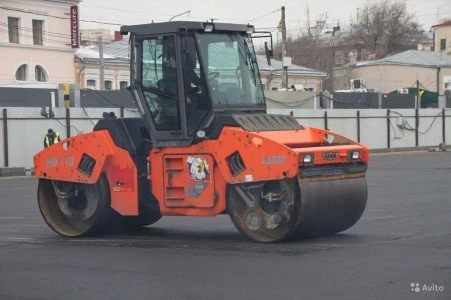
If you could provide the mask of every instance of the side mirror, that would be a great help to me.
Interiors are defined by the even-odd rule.
[[[273,56],[273,50],[271,49],[269,49],[268,44],[269,43],[265,42],[265,52],[267,60],[268,65],[271,65],[271,59]]]
[[[265,41],[264,43],[265,51],[266,56],[268,65],[271,65],[271,63],[270,59],[273,58],[273,43],[272,36],[271,32],[267,32],[263,31],[264,32],[256,31],[252,36],[253,39],[260,38],[265,38],[270,40],[270,45],[267,44],[269,43]]]

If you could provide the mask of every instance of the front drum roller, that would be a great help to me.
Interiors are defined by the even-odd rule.
[[[359,220],[363,213],[366,206],[367,198],[367,185],[365,177],[357,177],[357,178],[317,181],[299,183],[300,191],[300,207],[297,224],[291,238],[306,237],[312,237],[331,234],[346,230],[351,227]]]
[[[366,205],[367,197],[367,186],[365,177],[334,180],[326,180],[307,182],[298,182],[294,179],[229,185],[227,192],[227,208],[232,221],[239,231],[252,240],[258,242],[274,242],[305,237],[310,237],[330,234],[346,230],[356,223],[362,215]]]
[[[111,212],[108,183],[106,178],[103,174],[95,184],[90,184],[56,181],[45,179],[40,179],[38,187],[38,203],[40,211],[45,221],[51,229],[64,236],[71,237],[81,236],[91,234],[101,227],[111,216]]]

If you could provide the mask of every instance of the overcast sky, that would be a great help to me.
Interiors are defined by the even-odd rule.
[[[327,0],[289,0],[285,1],[271,0],[171,0],[150,0],[146,1],[130,0],[83,0],[80,5],[80,16],[82,20],[122,24],[134,24],[168,21],[171,17],[189,10],[191,12],[173,20],[199,20],[204,21],[212,18],[217,19],[217,22],[250,23],[261,29],[275,30],[280,19],[280,7],[284,5],[286,9],[286,15],[288,35],[297,36],[299,26],[304,26],[306,20],[305,13],[306,4],[310,7],[311,19],[315,20],[317,15],[327,13],[327,21],[330,26],[339,22],[342,26],[350,23],[356,15],[358,8],[362,8],[367,0],[343,0],[339,1]],[[409,11],[414,12],[425,30],[429,30],[431,26],[437,24],[437,9],[439,14],[439,19],[451,18],[451,0],[407,0]],[[118,31],[119,26],[86,22],[82,21],[81,28],[105,28]]]

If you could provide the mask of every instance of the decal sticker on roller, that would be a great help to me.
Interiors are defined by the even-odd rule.
[[[189,182],[185,189],[185,193],[187,193],[189,197],[196,198],[198,198],[207,187],[209,183],[210,182],[200,181],[193,181]]]
[[[339,153],[333,152],[324,152],[326,153],[322,153],[322,155],[325,160],[334,160],[338,157]]]
[[[284,156],[263,156],[262,160],[262,164],[267,164],[271,165],[280,164],[285,164],[286,160],[286,157]]]
[[[133,191],[134,189],[134,176],[133,169],[129,167],[123,168],[118,167],[114,166],[113,169],[111,177],[111,190],[114,192],[120,192]]]
[[[189,156],[187,160],[188,170],[191,178],[192,178],[199,181],[210,181],[209,165],[208,164],[206,160],[200,157],[193,157]]]

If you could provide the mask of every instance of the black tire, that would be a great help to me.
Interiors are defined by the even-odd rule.
[[[149,207],[145,207],[140,209],[140,215],[138,216],[134,216],[130,217],[122,216],[121,219],[121,223],[124,228],[132,230],[141,227],[147,226],[155,223],[159,220],[160,220],[162,216],[158,208]]]
[[[110,196],[108,182],[105,175],[103,173],[95,184],[71,183],[59,181],[54,181],[46,179],[40,179],[38,187],[38,205],[42,216],[50,228],[59,234],[69,237],[84,236],[93,234],[104,225],[105,225],[111,215],[110,202]],[[58,197],[55,190],[55,186],[59,187],[64,186],[66,190],[77,189],[77,196],[64,198]]]
[[[285,240],[293,230],[296,224],[298,203],[299,199],[295,198],[294,180],[290,179],[285,180],[271,181],[254,184],[249,184],[229,185],[227,189],[227,209],[230,217],[234,225],[241,233],[251,240],[256,242],[271,243]],[[280,201],[268,202],[264,198],[259,196],[265,194],[265,189],[275,190],[275,194],[280,196]],[[253,197],[253,202],[243,198],[248,196],[242,190],[249,190],[249,187],[254,190],[248,199]],[[277,222],[273,221],[278,217]],[[251,206],[248,202],[252,202]]]

